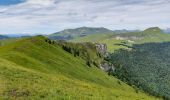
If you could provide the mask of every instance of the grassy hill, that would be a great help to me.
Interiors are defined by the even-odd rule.
[[[111,100],[115,99],[118,100],[157,100],[158,98],[153,97],[146,94],[138,90],[133,88],[117,79],[113,77],[108,75],[96,67],[92,66],[91,67],[87,66],[85,61],[80,57],[75,57],[71,54],[65,51],[57,44],[52,44],[46,41],[46,38],[42,36],[37,36],[30,38],[25,38],[8,42],[2,43],[5,45],[0,46],[0,99],[14,100],[33,99],[38,99],[55,100],[53,99],[62,100]]]

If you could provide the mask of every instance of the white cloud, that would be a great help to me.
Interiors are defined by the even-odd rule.
[[[55,0],[29,0],[27,1],[26,2],[26,3],[31,4],[43,5],[44,6],[53,5],[55,2]]]
[[[170,0],[154,0],[156,1],[150,0],[112,0],[27,0],[26,2],[15,5],[7,6],[0,6],[0,34],[17,33],[52,33],[61,30],[65,28],[73,28],[78,27],[85,26],[104,27],[112,29],[121,29],[125,28],[134,29],[138,28],[143,29],[152,26],[158,26],[162,28],[170,27]]]

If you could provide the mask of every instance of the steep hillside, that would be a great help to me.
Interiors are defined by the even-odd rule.
[[[163,43],[151,43],[134,45],[132,50],[131,51],[123,50],[119,50],[112,54],[110,58],[111,62],[114,64],[116,69],[114,73],[113,71],[113,75],[115,75],[124,81],[125,81],[132,85],[135,85],[144,90],[148,92],[157,96],[163,97],[166,100],[170,100],[170,42],[165,42]]]
[[[109,76],[99,69],[93,66],[87,66],[85,60],[81,59],[81,57],[75,57],[71,54],[65,51],[59,46],[56,43],[47,41],[46,37],[38,36],[37,37],[27,38],[22,39],[12,42],[6,44],[0,47],[0,99],[18,100],[29,99],[43,99],[52,100],[56,99],[67,100],[90,100],[88,99],[97,100],[114,100],[112,99],[121,100],[134,100],[138,99],[149,100],[156,100],[157,98],[147,95],[137,89],[134,89],[126,84],[117,79],[113,77]]]
[[[52,34],[48,36],[50,39],[57,40],[66,40],[75,39],[80,37],[84,37],[92,34],[99,34],[103,33],[101,34],[110,33],[114,33],[110,30],[105,28],[99,28],[85,27],[79,27],[81,28],[71,29],[66,29],[62,31]]]
[[[85,60],[87,65],[89,66],[93,65],[97,67],[99,67],[101,62],[103,61],[104,57],[103,58],[104,54],[100,53],[96,48],[96,45],[92,43],[88,42],[80,43],[75,43],[63,41],[57,41],[57,44],[62,47],[62,49],[68,52],[73,55],[75,56],[73,57],[80,57]]]

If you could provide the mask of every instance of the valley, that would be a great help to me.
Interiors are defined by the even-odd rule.
[[[170,0],[0,0],[0,100],[170,100]]]
[[[168,92],[170,88],[168,87],[169,83],[169,66],[170,66],[168,62],[170,61],[168,58],[169,53],[168,49],[170,40],[170,35],[163,32],[160,28],[156,27],[152,27],[142,31],[134,32],[116,33],[112,33],[104,34],[100,35],[100,33],[93,34],[82,37],[69,40],[67,41],[78,43],[83,43],[88,42],[106,44],[107,47],[106,47],[109,54],[106,59],[109,63],[113,64],[114,68],[114,69],[108,71],[108,73],[118,78],[132,86],[134,85],[143,90],[151,94],[159,97],[163,97],[165,100],[169,100],[169,92]],[[163,72],[165,74],[162,76]],[[147,75],[150,74],[152,75]]]
[[[1,44],[0,49],[0,69],[2,70],[0,74],[0,81],[2,85],[0,93],[1,97],[0,99],[23,99],[27,98],[32,99],[67,99],[72,99],[77,100],[81,99],[106,100],[110,99],[123,100],[134,100],[138,99],[143,100],[153,100],[165,98],[168,98],[168,82],[164,82],[163,88],[167,88],[167,91],[157,93],[155,89],[151,92],[153,88],[148,86],[147,85],[147,81],[155,77],[148,77],[148,79],[144,78],[140,80],[134,80],[131,75],[135,78],[139,77],[142,73],[136,72],[138,68],[137,66],[131,70],[124,70],[126,65],[122,62],[121,61],[125,59],[125,64],[127,60],[129,66],[132,62],[130,58],[125,58],[130,56],[121,55],[123,54],[127,54],[123,51],[130,52],[134,50],[134,45],[140,45],[148,43],[159,43],[168,42],[170,38],[168,34],[163,33],[159,28],[150,28],[140,32],[111,33],[102,34],[100,33],[90,33],[86,36],[81,37],[77,37],[77,36],[73,39],[63,40],[63,38],[55,40],[53,39],[51,40],[44,36],[40,36],[26,37],[6,39],[0,41]],[[153,71],[153,69],[151,68],[144,72],[143,75],[144,75]],[[147,64],[142,66],[144,71],[147,65]],[[146,84],[144,83],[140,83],[141,80],[145,80]],[[162,81],[170,81],[165,78],[163,78]],[[143,58],[140,62],[145,62]],[[143,86],[149,87],[144,89]],[[161,87],[157,87],[157,89],[161,89]],[[163,72],[165,67],[162,67]],[[153,61],[156,59],[152,57]],[[120,56],[120,59],[116,58]],[[145,55],[143,54],[143,55],[145,59]],[[118,66],[122,65],[122,67]]]

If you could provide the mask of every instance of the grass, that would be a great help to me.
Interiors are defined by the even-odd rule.
[[[107,39],[99,41],[101,43],[107,44],[108,49],[107,47],[108,51],[108,52],[112,52],[112,54],[115,50],[122,49],[120,48],[128,49],[128,48],[122,45],[115,45],[117,44],[121,44],[123,42],[128,43],[128,45],[130,45],[132,44],[127,42],[129,41],[125,40],[119,40],[112,38],[108,39]]]
[[[50,44],[45,41],[45,37],[37,36],[38,37],[27,38],[21,39],[17,41],[9,43],[0,47],[0,99],[10,100],[37,99],[55,100],[53,99],[62,100],[114,100],[112,99],[121,100],[155,100],[159,99],[144,93],[141,91],[135,89],[117,79],[113,77],[108,75],[99,69],[95,67],[88,67],[83,59],[74,56],[66,52],[59,46]]]
[[[129,42],[126,40],[118,40],[114,38],[112,38],[113,34],[91,34],[93,35],[88,35],[84,37],[78,38],[76,38],[69,41],[74,42],[89,42],[98,43],[102,43],[107,44],[108,50],[110,52],[114,52],[114,51],[119,49],[122,48],[126,48],[128,47],[117,45],[114,44],[125,42]]]
[[[157,34],[152,36],[148,36],[136,42],[139,44],[143,43],[156,42],[169,42],[170,40],[170,35],[168,34],[163,33],[161,34]]]
[[[112,35],[114,35],[110,33],[106,34],[107,33],[104,34],[100,33],[102,34],[96,33],[98,34],[93,34],[82,37],[78,37],[71,40],[69,41],[74,42],[95,42],[101,40],[107,39],[108,38]]]

